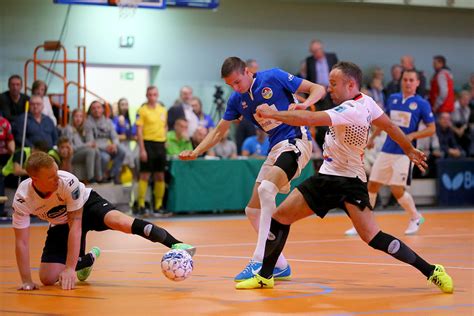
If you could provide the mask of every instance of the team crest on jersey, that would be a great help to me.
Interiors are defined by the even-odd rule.
[[[248,106],[246,102],[247,101],[243,101],[241,104],[243,109],[246,109]]]
[[[262,90],[262,94],[263,98],[268,100],[269,99],[273,96],[273,91],[268,87],[264,87]]]
[[[413,102],[409,104],[409,109],[414,110],[418,109],[417,108],[417,103],[415,102]]]
[[[288,80],[291,81],[293,80],[294,76],[295,75],[289,74],[288,76]]]

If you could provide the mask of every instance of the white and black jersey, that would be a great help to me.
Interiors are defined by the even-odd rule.
[[[19,229],[27,228],[30,224],[30,215],[34,215],[42,219],[47,221],[52,225],[67,224],[68,220],[67,212],[76,211],[83,207],[89,197],[91,190],[82,183],[72,174],[62,170],[58,171],[59,181],[59,185],[58,189],[47,197],[44,198],[39,195],[33,186],[30,178],[23,181],[19,186],[16,192],[12,206],[14,211],[12,217],[13,227]]]
[[[364,94],[360,94],[353,99],[348,100],[336,107],[325,111],[330,117],[332,123],[325,137],[325,143],[323,149],[323,155],[324,161],[319,171],[320,174],[334,175],[354,178],[357,177],[366,183],[367,179],[363,164],[364,150],[367,144],[369,134],[372,121],[384,114],[383,110],[377,105],[373,99]]]

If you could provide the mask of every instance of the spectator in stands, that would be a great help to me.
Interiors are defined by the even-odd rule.
[[[0,168],[3,168],[15,150],[15,144],[10,123],[4,117],[0,116]],[[5,193],[5,187],[4,176],[0,171],[0,196],[4,197]],[[4,210],[4,203],[0,203],[0,217],[4,217],[8,215]]]
[[[436,160],[442,157],[442,154],[440,150],[440,145],[438,137],[436,133],[428,137],[417,139],[417,149],[418,149],[424,152],[427,158],[427,167],[423,173],[419,168],[413,168],[413,178],[436,178],[437,173],[436,164]],[[421,122],[418,130],[422,130],[427,127]]]
[[[190,105],[191,105],[194,112],[198,118],[198,125],[204,127],[209,130],[215,127],[215,123],[210,115],[204,113],[202,109],[202,103],[199,97],[192,97],[190,101]]]
[[[193,92],[192,88],[188,86],[183,86],[180,91],[180,97],[175,103],[168,111],[168,127],[172,130],[174,126],[176,119],[184,117],[188,122],[188,128],[189,136],[193,135],[195,131],[198,126],[198,119],[194,113],[191,105],[191,100],[193,96]]]
[[[460,146],[457,142],[454,133],[452,129],[452,124],[450,114],[446,112],[441,112],[438,116],[438,122],[436,130],[440,145],[440,150],[443,158],[458,158],[463,156],[464,154]]]
[[[86,182],[90,183],[97,182],[101,182],[103,179],[101,160],[101,156],[94,139],[93,133],[91,129],[87,130],[84,128],[85,118],[85,113],[80,109],[75,109],[72,113],[72,119],[69,125],[67,125],[63,131],[62,135],[70,140],[73,150],[73,155],[72,159],[73,169],[77,166],[85,171]]]
[[[63,170],[65,171],[72,172],[73,168],[72,164],[74,151],[71,143],[69,139],[69,138],[63,136],[59,138],[57,146],[57,151],[59,159],[59,163],[58,166],[59,170]]]
[[[208,130],[205,128],[201,126],[199,127],[198,127],[191,138],[191,140],[193,148],[194,149],[202,142],[207,135],[208,134]],[[211,152],[205,152],[199,156],[202,157],[203,157],[207,155],[213,155],[213,153]]]
[[[21,114],[25,112],[25,107],[26,103],[29,99],[29,97],[21,92],[22,84],[22,78],[18,75],[11,75],[8,81],[8,86],[9,90],[4,92],[5,93],[0,94],[0,114],[5,118],[11,123],[13,123],[16,117]]]
[[[376,77],[373,77],[370,83],[370,88],[368,89],[371,95],[375,102],[379,105],[381,109],[385,109],[385,99],[383,91],[383,83],[381,79]]]
[[[90,105],[89,114],[84,127],[86,135],[92,132],[93,138],[100,153],[102,166],[102,173],[106,181],[113,180],[115,184],[121,184],[120,176],[123,163],[125,156],[125,151],[120,144],[120,142],[113,123],[111,119],[105,117],[104,112],[104,105],[98,101],[93,101]],[[112,166],[109,171],[108,165],[112,159]]]
[[[455,96],[454,89],[454,82],[452,74],[450,70],[447,66],[445,57],[441,55],[433,56],[433,66],[435,73],[431,81],[430,97],[430,101],[433,109],[433,112],[437,113],[446,112],[451,113],[454,109]]]
[[[403,69],[404,70],[411,70],[413,69],[417,71],[420,83],[416,91],[416,94],[419,95],[424,98],[426,97],[426,78],[423,72],[423,71],[418,70],[415,68],[414,59],[413,57],[409,55],[404,55],[406,56],[402,56],[400,62]]]
[[[25,169],[26,161],[32,153],[37,151],[48,152],[48,146],[47,142],[43,141],[36,141],[32,147],[26,147],[21,150],[21,148],[17,148],[14,153],[10,157],[2,169],[2,174],[5,178],[4,182],[6,187],[11,188],[17,188],[18,184],[19,184],[18,177],[21,177],[21,181],[22,180],[26,179],[28,175]]]
[[[223,137],[210,151],[212,151],[213,152],[215,156],[225,159],[233,159],[237,158],[237,148],[235,142],[229,139],[229,130],[227,130]]]
[[[45,82],[41,80],[37,80],[33,82],[32,89],[32,94],[34,95],[38,95],[43,98],[43,109],[42,113],[50,118],[53,122],[56,127],[57,123],[57,120],[53,112],[52,106],[49,97],[45,94],[47,94],[47,86]]]
[[[329,84],[329,73],[334,65],[339,61],[335,53],[325,53],[322,41],[315,39],[311,41],[309,49],[311,56],[306,58],[306,63],[307,77],[306,79],[314,83],[317,83],[327,88]],[[330,109],[334,106],[329,93],[327,93],[325,97],[316,103],[316,110],[318,111]],[[320,126],[316,128],[316,141],[319,147],[322,148],[324,143],[324,138],[328,128],[327,126]]]
[[[457,142],[463,149],[468,154],[471,141],[470,136],[469,122],[471,115],[471,110],[469,104],[471,99],[471,95],[470,91],[463,90],[459,95],[459,97],[454,106],[454,111],[451,115],[452,122],[453,124],[452,128],[455,134]]]
[[[401,90],[400,83],[403,68],[400,64],[396,64],[391,66],[391,74],[392,80],[388,83],[384,89],[384,93],[385,99],[386,101],[390,95],[396,93],[397,93]]]
[[[256,130],[256,136],[251,136],[246,139],[245,140],[242,147],[242,156],[246,156],[256,158],[264,158],[268,155],[269,143],[268,138],[266,133],[258,128]]]
[[[129,166],[133,171],[135,168],[135,162],[138,158],[138,152],[133,152],[130,147],[131,143],[136,140],[136,125],[132,125],[130,120],[129,109],[129,104],[127,98],[121,98],[118,102],[118,110],[117,114],[113,119],[114,126],[120,142],[122,146],[126,153],[125,158],[123,164]]]
[[[247,59],[246,61],[246,65],[250,72],[255,73],[259,71],[259,65],[255,59]]]
[[[174,130],[168,132],[167,135],[166,148],[166,152],[168,156],[175,156],[179,155],[182,151],[187,150],[192,150],[193,148],[190,138],[188,136],[188,123],[185,118],[178,118],[175,122]]]
[[[16,144],[19,147],[22,143],[23,132],[25,117],[26,116],[27,120],[26,124],[25,143],[25,147],[32,147],[33,143],[44,140],[48,145],[48,150],[53,148],[56,145],[58,137],[58,133],[54,122],[46,115],[42,114],[43,108],[43,97],[34,94],[30,99],[30,104],[29,113],[21,113],[15,120],[13,126],[13,132]]]
[[[166,149],[165,147],[167,127],[167,112],[165,107],[158,101],[159,92],[156,86],[149,86],[146,93],[147,102],[138,110],[136,123],[137,127],[137,136],[140,155],[140,169],[138,187],[138,194],[137,198],[140,215],[146,215],[147,211],[145,208],[145,200],[149,181],[152,174],[154,179],[154,186],[153,190],[154,196],[154,212],[159,212],[162,208],[165,191],[165,183]],[[193,112],[193,115],[197,119]]]

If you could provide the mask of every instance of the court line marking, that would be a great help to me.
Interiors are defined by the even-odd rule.
[[[331,316],[343,316],[364,315],[377,314],[408,312],[434,311],[439,310],[449,310],[459,308],[464,308],[473,307],[474,304],[455,304],[453,305],[444,305],[436,306],[404,308],[396,309],[378,310],[359,312],[351,312],[331,314]]]
[[[12,292],[4,291],[3,293],[5,294],[22,295],[44,296],[53,297],[69,298],[80,299],[100,300],[106,300],[106,298],[102,297],[96,297],[78,296],[58,295],[54,294],[34,293],[30,292],[32,291],[27,291],[28,293],[20,291]]]
[[[302,259],[297,259],[285,258],[289,261],[295,262],[312,263],[323,263],[334,264],[357,265],[361,265],[384,266],[393,266],[410,267],[410,264],[387,263],[379,262],[381,263],[367,262],[341,261],[320,260]],[[163,255],[166,251],[153,252],[133,251],[111,250],[102,250],[102,252],[119,253],[132,254],[155,255]],[[238,256],[216,255],[202,255],[194,255],[194,257],[222,258],[225,259],[250,259],[246,256]],[[455,269],[462,270],[474,270],[474,267],[445,266],[445,268]]]
[[[287,241],[286,244],[296,244],[319,243],[344,242],[355,242],[353,241],[361,242],[361,239],[356,236],[352,236],[354,237],[350,237],[335,239],[325,239],[315,240],[293,241]],[[230,247],[251,246],[255,246],[255,242],[250,242],[246,243],[233,243],[213,244],[195,245],[196,248],[207,248]],[[430,235],[426,235],[404,236],[409,238],[413,237],[420,238],[452,238],[459,237],[474,236],[474,233],[464,233],[460,234],[456,234],[436,235],[437,234]],[[123,248],[118,250],[128,251],[127,250],[133,251],[148,250],[153,250],[157,248],[144,247],[142,248]],[[101,250],[106,252],[109,250]]]

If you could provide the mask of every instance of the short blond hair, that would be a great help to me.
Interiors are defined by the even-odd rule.
[[[53,166],[55,162],[53,158],[48,154],[43,152],[35,152],[31,154],[26,163],[26,170],[29,175],[35,174],[42,168],[49,168]]]

